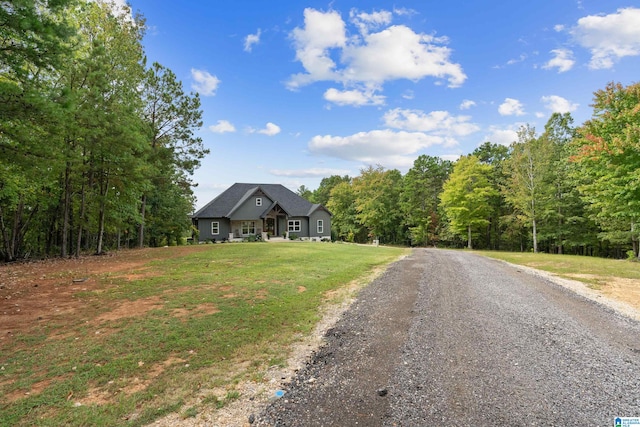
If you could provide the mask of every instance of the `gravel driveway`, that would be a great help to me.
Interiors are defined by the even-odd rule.
[[[556,426],[613,426],[615,416],[640,417],[640,324],[608,308],[516,267],[463,252],[418,248],[411,256],[392,265],[389,270],[361,292],[353,305],[327,334],[326,342],[285,390],[285,394],[252,420],[258,426]]]

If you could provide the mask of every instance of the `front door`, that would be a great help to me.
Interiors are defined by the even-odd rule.
[[[276,230],[276,222],[274,218],[267,218],[266,221],[266,225],[265,230],[266,232],[271,234],[271,236],[275,236],[277,235]]]

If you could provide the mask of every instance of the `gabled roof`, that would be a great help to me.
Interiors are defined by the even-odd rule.
[[[193,218],[228,218],[245,202],[255,194],[260,191],[266,195],[275,206],[276,202],[290,217],[303,217],[308,216],[321,206],[313,204],[280,184],[262,184],[236,183],[222,193],[202,208],[193,214]]]

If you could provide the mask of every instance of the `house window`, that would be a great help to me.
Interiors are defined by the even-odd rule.
[[[242,234],[245,235],[255,234],[255,221],[243,221],[242,224]]]
[[[255,199],[256,201],[256,206],[262,206],[262,198],[257,198]]]
[[[219,222],[217,221],[215,221],[211,223],[211,234],[214,235],[218,235],[219,233]]]
[[[319,234],[323,234],[324,232],[324,227],[323,220],[318,220],[317,223],[317,233]]]
[[[301,230],[301,221],[299,220],[289,220],[288,223],[288,231],[291,232],[300,232]]]

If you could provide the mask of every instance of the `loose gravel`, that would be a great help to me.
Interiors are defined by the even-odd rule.
[[[491,426],[495,425],[542,426],[611,426],[616,416],[640,416],[640,323],[606,306],[577,294],[541,276],[529,274],[526,270],[464,252],[417,248],[412,256],[399,261],[360,293],[355,303],[326,335],[326,342],[284,390],[285,394],[249,420],[256,426]]]

